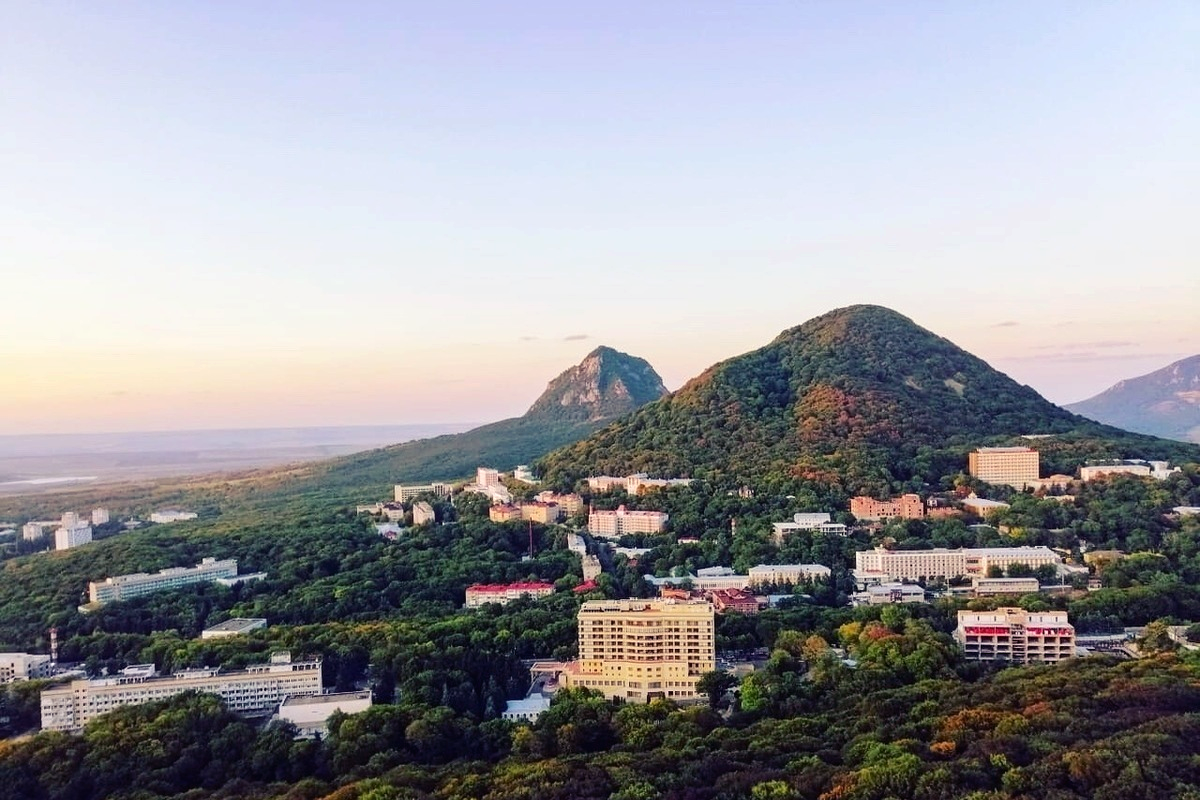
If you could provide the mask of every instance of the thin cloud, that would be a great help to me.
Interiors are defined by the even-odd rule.
[[[1072,351],[1127,348],[1136,346],[1137,342],[1117,340],[1103,340],[1091,342],[1057,344],[1035,345],[1033,349],[1043,350]]]
[[[990,327],[997,328],[1001,328],[1016,327],[1020,324],[1015,321],[1006,321],[994,324]]]
[[[589,339],[591,335],[585,334],[575,334],[564,337],[563,341],[569,342],[574,341],[580,341]]]
[[[523,336],[519,337],[519,341],[526,342],[537,341],[539,337],[533,336]]]
[[[1133,360],[1159,358],[1177,358],[1177,354],[1165,353],[1110,353],[1079,350],[1081,351],[1071,351],[1016,355],[996,360],[1021,361],[1067,362],[1071,363]]]

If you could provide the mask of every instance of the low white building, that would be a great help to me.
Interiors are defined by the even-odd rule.
[[[267,620],[263,618],[234,618],[204,629],[201,634],[201,640],[225,638],[244,635],[256,630],[267,628]]]
[[[763,564],[750,568],[748,575],[752,588],[769,584],[799,584],[810,580],[827,579],[831,576],[831,569],[827,566],[816,564]]]
[[[792,522],[781,522],[773,523],[773,534],[775,546],[782,546],[787,535],[801,531],[808,531],[828,535],[846,536],[848,532],[847,527],[843,524],[832,522],[830,513],[820,512],[816,513],[798,513],[794,515]]]
[[[1044,546],[1012,548],[980,548],[916,550],[887,550],[880,548],[856,553],[855,577],[860,586],[896,581],[946,580],[962,577],[986,577],[991,567],[1006,569],[1013,564],[1020,564],[1034,569],[1047,565],[1058,567],[1062,560],[1058,554]]]
[[[925,602],[926,598],[925,590],[920,585],[904,583],[890,582],[867,587],[864,591],[852,596],[852,602],[857,605],[877,605],[915,603]]]
[[[334,713],[353,714],[368,710],[373,706],[372,693],[368,690],[361,691],[307,695],[289,695],[280,703],[277,718],[292,724],[297,728],[299,738],[311,738],[322,737],[328,733],[328,721]]]
[[[508,701],[505,709],[501,715],[503,719],[513,721],[534,721],[545,711],[550,707],[551,699],[538,693],[528,698]]]
[[[1163,480],[1180,471],[1178,467],[1172,468],[1167,461],[1146,461],[1137,459],[1121,461],[1080,467],[1080,480],[1087,482],[1107,475],[1122,474],[1145,477],[1152,477],[1158,480]]]
[[[167,524],[196,519],[198,515],[193,512],[183,511],[171,509],[154,512],[149,517],[151,522],[161,524]]]
[[[426,493],[442,498],[449,497],[452,491],[450,484],[438,482],[428,484],[416,485],[394,485],[394,501],[399,502],[405,502]]]

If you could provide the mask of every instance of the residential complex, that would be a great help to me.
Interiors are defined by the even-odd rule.
[[[162,524],[167,524],[195,519],[199,516],[195,512],[191,512],[170,509],[151,513],[149,518],[150,522]]]
[[[887,550],[880,548],[856,553],[855,576],[860,585],[899,581],[946,580],[962,577],[986,577],[991,566],[1006,569],[1014,563],[1034,568],[1047,565],[1058,566],[1062,560],[1058,554],[1045,546],[1012,548],[968,548],[952,550],[943,548],[928,550]]]
[[[758,587],[772,584],[777,585],[795,585],[818,579],[828,579],[832,573],[829,567],[817,564],[762,564],[749,569],[748,576],[751,587]]]
[[[631,511],[622,505],[614,511],[590,511],[588,521],[588,531],[595,536],[608,537],[618,537],[625,534],[636,533],[657,533],[662,532],[669,517],[667,513],[658,511]]]
[[[225,638],[244,635],[256,630],[267,628],[267,620],[263,618],[233,618],[204,629],[201,633],[201,640]]]
[[[427,493],[442,498],[450,496],[453,487],[446,483],[435,482],[430,484],[418,485],[394,485],[394,501],[399,502],[405,502]]]
[[[1040,473],[1039,456],[1038,451],[1028,447],[1018,446],[1016,447],[981,447],[968,455],[968,466],[970,475],[984,482],[999,485],[1008,485],[1021,490],[1030,482],[1038,480]]]
[[[242,713],[266,713],[274,710],[286,696],[319,695],[322,686],[320,660],[292,661],[289,653],[271,655],[270,663],[250,666],[244,670],[226,672],[218,668],[185,670],[166,677],[157,677],[152,664],[128,668],[120,675],[88,680],[76,680],[65,686],[43,690],[41,697],[42,729],[47,730],[79,731],[94,717],[119,707],[166,699],[186,691],[206,692],[220,696],[230,710]]]
[[[91,525],[96,526],[107,524],[110,520],[110,514],[108,510],[104,508],[96,508],[91,513]]]
[[[1180,470],[1178,467],[1170,468],[1168,462],[1162,461],[1127,460],[1114,463],[1084,466],[1080,468],[1080,479],[1085,482],[1104,476],[1118,474],[1124,474],[1147,477],[1152,477],[1158,480],[1164,480]]]
[[[413,525],[432,524],[436,522],[436,514],[434,508],[430,503],[423,501],[417,501],[412,505]]]
[[[871,497],[863,496],[852,497],[850,504],[850,511],[857,520],[875,520],[884,521],[895,518],[906,519],[920,519],[925,517],[925,506],[919,495],[910,493],[893,500],[882,501]]]
[[[530,596],[536,598],[544,597],[554,593],[554,586],[548,583],[540,582],[519,582],[510,584],[476,584],[466,588],[465,608],[476,608],[489,603],[494,603],[502,605],[525,596]]]
[[[51,656],[47,655],[19,653],[0,653],[0,684],[46,677],[50,676],[51,666]]]
[[[562,684],[567,687],[586,687],[600,691],[609,698],[635,702],[647,702],[659,698],[687,701],[700,699],[695,686],[702,674],[715,670],[714,607],[708,602],[665,600],[603,600],[585,602],[578,613],[580,659],[566,665],[562,675]]]
[[[958,611],[958,628],[953,635],[963,648],[967,659],[981,661],[1001,661],[1017,663],[1053,663],[1075,656],[1075,633],[1065,611],[1027,612],[1023,609],[1006,607],[988,612]]]
[[[102,603],[127,599],[191,584],[213,581],[223,578],[237,578],[237,559],[218,560],[213,558],[204,558],[199,564],[191,568],[176,567],[164,569],[154,574],[136,573],[110,577],[102,581],[89,582],[89,598],[91,603]]]
[[[593,476],[586,478],[591,492],[602,493],[609,492],[621,487],[630,495],[640,494],[647,489],[690,485],[693,479],[650,479],[646,473],[639,473],[624,477],[604,476]]]

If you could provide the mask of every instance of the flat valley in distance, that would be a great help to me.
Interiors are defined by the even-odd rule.
[[[318,460],[429,437],[457,433],[475,427],[477,423],[302,427],[73,434],[0,435],[0,495],[32,494],[123,481],[185,476],[266,467]]]

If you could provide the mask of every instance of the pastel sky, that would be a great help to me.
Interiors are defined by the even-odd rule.
[[[673,389],[715,361],[761,346],[779,332],[830,309],[856,303],[884,303],[963,346],[1057,402],[1071,402],[1200,350],[1200,12],[1196,1],[1139,3],[647,2],[609,3],[181,2],[7,4],[0,45],[0,433],[493,420],[522,412],[553,376],[602,343],[648,358]]]

